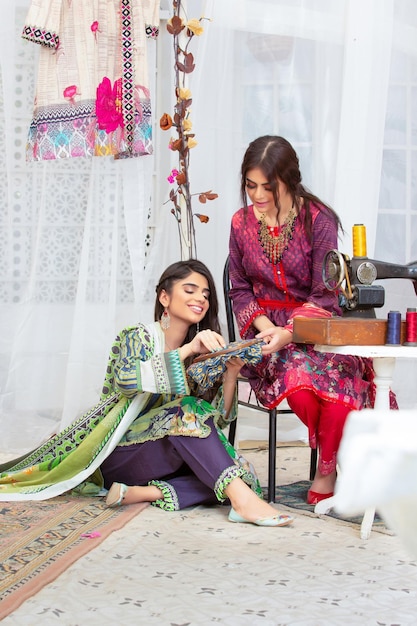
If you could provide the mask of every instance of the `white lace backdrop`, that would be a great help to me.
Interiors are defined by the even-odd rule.
[[[414,0],[216,0],[188,0],[188,17],[209,17],[204,34],[193,42],[196,68],[189,81],[193,94],[192,117],[198,145],[191,153],[191,182],[193,194],[211,189],[219,194],[219,199],[206,205],[195,205],[195,212],[209,214],[209,224],[196,223],[198,256],[212,268],[221,295],[221,275],[226,256],[230,217],[239,207],[239,164],[248,142],[260,134],[275,133],[287,137],[299,152],[305,184],[336,208],[347,232],[339,247],[351,255],[351,230],[354,223],[366,224],[369,257],[404,264],[417,259],[417,10]],[[166,179],[176,160],[167,148],[169,134],[158,130],[159,115],[172,109],[172,41],[162,22],[157,51],[151,54],[155,121],[154,156],[119,162],[104,158],[25,164],[25,141],[32,110],[37,55],[36,47],[19,36],[30,0],[2,1],[0,65],[0,199],[1,316],[0,335],[0,450],[15,452],[29,448],[97,402],[110,343],[121,326],[152,317],[154,283],[166,265],[180,256],[175,225],[167,200],[170,186]],[[392,308],[403,311],[417,302],[411,282],[407,280],[382,281],[387,291],[385,307],[376,313],[382,318]],[[417,406],[414,388],[416,364],[404,360],[397,363],[395,387],[402,407]],[[162,17],[169,15],[170,1],[162,0]]]

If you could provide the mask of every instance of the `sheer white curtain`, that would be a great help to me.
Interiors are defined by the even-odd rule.
[[[200,258],[211,266],[219,286],[227,251],[230,217],[240,206],[238,189],[240,161],[249,141],[262,134],[281,134],[291,141],[299,155],[305,184],[334,207],[341,217],[345,230],[339,249],[352,256],[352,226],[362,222],[366,227],[369,257],[404,264],[417,259],[417,6],[413,0],[259,0],[230,0],[221,3],[213,0],[205,3],[202,13],[213,19],[199,42],[195,70],[191,78],[194,126],[198,144],[192,155],[191,178],[194,191],[211,188],[219,193],[219,199],[206,208],[211,221],[204,225],[197,224],[197,245]],[[386,306],[376,311],[378,317],[385,318],[389,309],[401,309],[404,319],[407,306],[416,306],[417,300],[411,281],[407,280],[380,281],[386,289]],[[417,371],[413,361],[398,361],[396,369],[395,387],[403,408],[417,405],[412,383]]]
[[[210,215],[209,224],[196,223],[198,256],[212,269],[221,293],[221,275],[227,253],[230,218],[239,207],[239,165],[248,142],[261,134],[274,133],[287,137],[298,151],[305,184],[337,210],[347,231],[339,247],[351,256],[351,227],[358,222],[366,224],[369,257],[405,264],[417,258],[417,5],[413,0],[188,0],[188,18],[206,16],[203,35],[193,40],[196,68],[189,78],[193,94],[192,119],[198,145],[191,153],[191,193],[213,189],[220,199],[203,206],[196,202],[193,210]],[[45,433],[68,421],[97,400],[110,343],[117,329],[138,319],[151,318],[155,282],[166,264],[179,258],[175,221],[166,202],[170,187],[165,180],[176,159],[167,149],[169,137],[155,126],[155,172],[151,156],[128,162],[74,159],[53,163],[24,164],[24,144],[32,108],[36,67],[36,47],[19,39],[29,0],[2,2],[0,117],[2,149],[0,153],[1,318],[0,337],[1,415],[1,449],[35,445]],[[158,63],[156,117],[172,110],[173,89],[172,40],[161,23]],[[417,302],[410,280],[382,281],[386,289],[386,306],[376,313],[383,318],[389,309],[405,310]],[[412,362],[397,363],[395,386],[403,409],[417,404],[412,386],[417,370]],[[153,247],[147,256],[145,242],[153,174],[153,211],[150,222],[155,231]],[[172,4],[166,0],[161,4],[168,12]]]
[[[156,282],[148,270],[145,277],[148,226],[153,178],[153,156],[120,161],[109,158],[73,159],[25,164],[26,136],[31,116],[37,63],[37,46],[21,39],[20,35],[29,4],[28,0],[2,3],[1,46],[0,120],[2,143],[0,154],[0,184],[2,209],[0,215],[1,251],[1,296],[0,354],[1,382],[0,412],[1,449],[12,452],[29,448],[57,429],[67,424],[98,400],[110,346],[119,329],[140,319],[152,317],[153,294],[148,302],[148,282]],[[150,41],[150,64],[155,63],[154,41]]]
[[[292,2],[281,0],[231,0],[227,3],[207,2],[206,12],[214,18],[198,52],[196,74],[193,91],[196,95],[193,105],[197,137],[201,145],[193,155],[192,185],[200,186],[206,180],[220,191],[219,210],[211,206],[212,225],[198,230],[212,228],[210,237],[201,237],[200,250],[211,247],[214,240],[218,241],[219,256],[225,257],[227,229],[221,226],[239,205],[237,190],[239,167],[243,152],[249,141],[261,134],[280,134],[288,138],[298,151],[305,184],[336,208],[347,231],[341,246],[350,254],[352,224],[362,222],[365,213],[370,254],[374,250],[391,51],[394,0],[371,0],[364,6],[360,0],[315,0]]]

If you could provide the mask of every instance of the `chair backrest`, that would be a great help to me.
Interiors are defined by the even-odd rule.
[[[228,332],[229,343],[236,341],[236,335],[234,319],[234,315],[232,306],[232,302],[230,296],[230,288],[229,265],[229,256],[228,256],[225,263],[223,273],[223,288],[225,305],[227,326]]]

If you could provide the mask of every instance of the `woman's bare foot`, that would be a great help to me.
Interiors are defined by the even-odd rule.
[[[313,482],[310,489],[311,491],[322,494],[334,493],[335,485],[337,476],[335,471],[328,475],[324,475],[317,469]]]
[[[153,502],[164,497],[163,496],[162,491],[154,485],[144,486],[127,486],[121,483],[113,483],[108,493],[106,500],[107,505],[112,507],[121,505],[122,504],[130,504],[142,502]]]
[[[240,478],[236,478],[226,487],[225,492],[228,497],[235,512],[247,521],[252,522],[262,519],[270,518],[282,514],[277,509],[265,501],[260,499]]]
[[[163,499],[163,495],[161,490],[154,485],[149,485],[147,486],[130,486],[127,491],[123,499],[123,504],[129,504],[141,502],[153,502],[159,499]]]

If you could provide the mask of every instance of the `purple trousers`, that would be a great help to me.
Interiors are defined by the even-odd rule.
[[[206,423],[212,430],[207,438],[183,436],[168,436],[159,440],[125,446],[118,446],[101,465],[105,488],[109,488],[113,482],[122,482],[129,486],[144,486],[154,479],[166,482],[175,490],[180,509],[201,504],[213,504],[218,502],[213,490],[218,479],[225,470],[235,464],[220,440],[211,417]]]

